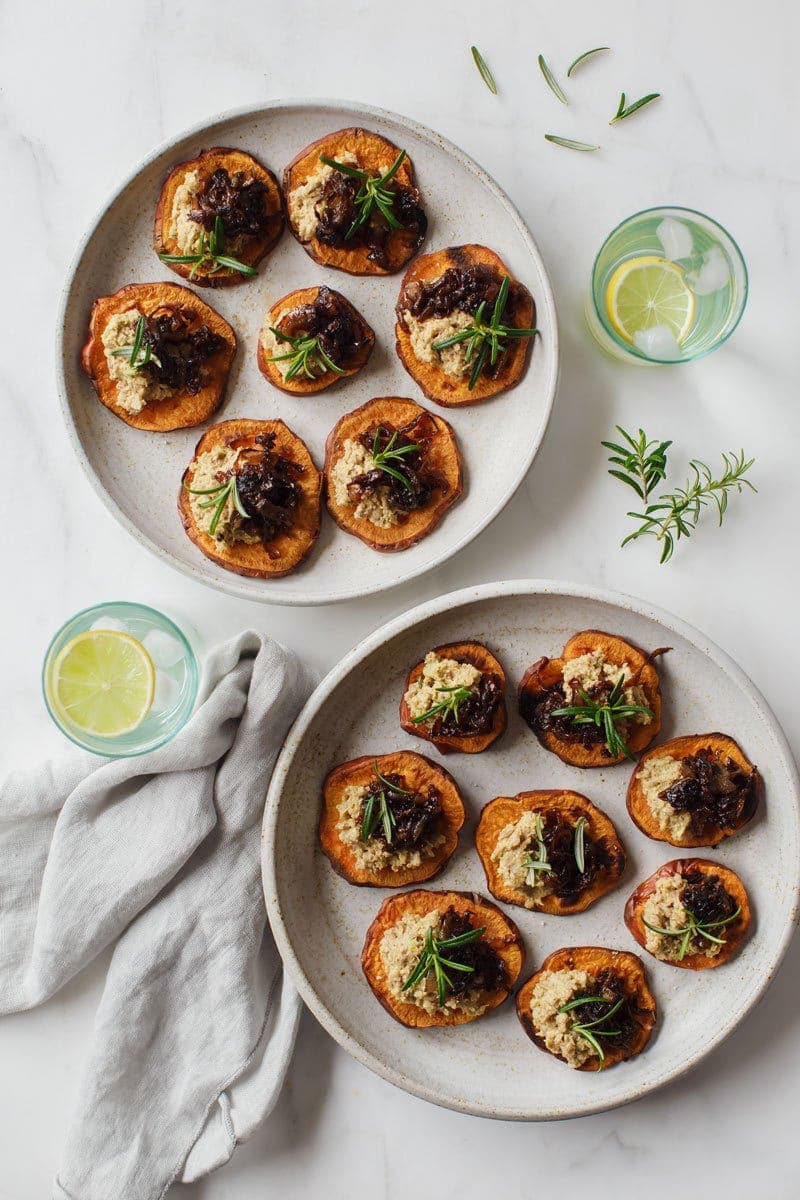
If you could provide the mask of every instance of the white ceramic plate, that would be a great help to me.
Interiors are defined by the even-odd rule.
[[[552,291],[540,254],[520,215],[495,182],[465,154],[437,134],[405,118],[379,110],[332,102],[279,102],[220,117],[171,142],[145,161],[103,208],[79,250],[64,293],[56,358],[64,413],[78,456],[105,505],[137,540],[188,576],[240,597],[283,604],[320,604],[375,593],[409,580],[442,563],[470,541],[502,510],[524,477],[543,437],[556,389],[558,369],[557,329]],[[326,514],[316,550],[296,573],[273,581],[246,579],[226,571],[204,557],[184,534],[175,508],[179,481],[203,428],[158,435],[129,428],[99,403],[78,362],[93,300],[133,281],[181,280],[160,263],[152,249],[153,213],[161,185],[171,165],[213,145],[231,145],[251,152],[280,176],[285,165],[309,141],[344,126],[362,123],[406,148],[414,163],[430,223],[424,251],[473,240],[493,247],[535,296],[539,330],[528,371],[516,389],[485,404],[461,410],[443,410],[425,400],[394,352],[394,308],[402,276],[358,278],[316,266],[288,231],[253,281],[228,289],[197,289],[235,328],[239,344],[224,405],[212,421],[242,416],[260,419],[280,417],[305,440],[321,467],[327,434],[341,415],[377,395],[406,395],[442,413],[454,425],[465,462],[465,493],[432,534],[413,548],[398,554],[379,554],[336,527]],[[279,297],[296,288],[325,283],[343,292],[363,313],[376,332],[376,346],[367,368],[351,381],[311,398],[289,396],[270,385],[256,367],[256,345],[265,312]]]
[[[679,1076],[703,1058],[742,1021],[766,989],[784,953],[795,923],[800,879],[798,776],[785,737],[761,695],[740,669],[705,636],[642,601],[571,585],[527,581],[484,585],[448,595],[414,609],[370,636],[333,670],[315,692],[290,733],[272,778],[264,824],[263,869],[267,906],[280,951],[308,1006],[332,1036],[360,1061],[398,1086],[435,1103],[481,1115],[522,1119],[560,1118],[600,1111],[633,1100]],[[465,639],[483,640],[497,653],[509,676],[509,730],[494,748],[480,755],[449,755],[445,761],[461,788],[469,814],[458,849],[443,873],[424,887],[489,892],[472,840],[479,809],[494,796],[536,788],[569,787],[584,793],[612,817],[628,849],[628,866],[620,886],[584,914],[558,918],[503,905],[520,927],[528,953],[521,983],[559,946],[593,944],[638,951],[623,922],[623,903],[635,884],[681,851],[643,836],[627,816],[624,797],[630,769],[627,765],[590,771],[569,767],[544,750],[516,713],[515,690],[525,667],[541,655],[556,656],[571,633],[593,627],[624,635],[644,648],[674,647],[659,663],[664,699],[663,737],[721,729],[736,738],[763,773],[767,800],[752,823],[719,850],[697,851],[735,868],[747,886],[755,912],[752,933],[739,955],[718,970],[693,974],[658,962],[641,951],[661,1015],[649,1048],[637,1058],[600,1074],[577,1072],[536,1048],[523,1033],[510,1002],[472,1025],[416,1033],[395,1022],[374,998],[362,975],[359,958],[366,931],[388,891],[351,886],[336,875],[315,841],[322,780],[332,765],[359,755],[406,747],[438,757],[438,751],[401,731],[397,711],[406,670],[436,644]]]

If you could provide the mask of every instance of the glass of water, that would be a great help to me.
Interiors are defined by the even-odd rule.
[[[602,349],[619,360],[644,365],[670,364],[693,361],[717,348],[730,336],[742,316],[748,293],[747,269],[739,247],[723,227],[701,213],[681,207],[660,207],[645,210],[626,219],[611,232],[596,257],[586,298],[585,313],[589,330]]]

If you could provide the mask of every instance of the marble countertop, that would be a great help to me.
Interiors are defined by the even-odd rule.
[[[7,228],[0,302],[6,349],[0,368],[7,453],[2,714],[4,762],[16,766],[64,748],[42,709],[37,671],[49,636],[69,613],[107,597],[147,601],[195,627],[206,644],[247,626],[265,629],[327,669],[366,632],[425,598],[473,582],[528,576],[563,578],[645,596],[700,627],[732,654],[763,690],[796,747],[800,730],[790,653],[800,575],[793,503],[799,430],[797,306],[790,271],[799,269],[798,11],[776,0],[763,0],[756,11],[741,0],[642,6],[634,0],[568,0],[560,5],[443,3],[297,0],[285,8],[246,0],[221,8],[213,3],[112,5],[91,0],[61,7],[6,0],[0,15],[0,144],[6,167],[1,199]],[[516,201],[534,233],[553,278],[563,345],[561,389],[542,452],[523,487],[490,529],[442,569],[386,595],[339,607],[298,610],[262,607],[205,590],[152,558],[117,526],[74,463],[55,393],[52,330],[64,274],[80,235],[108,192],[153,145],[216,112],[273,97],[338,96],[401,111],[439,129],[483,164]],[[427,1107],[356,1065],[306,1016],[285,1092],[268,1124],[221,1173],[182,1192],[190,1200],[254,1200],[258,1197],[478,1197],[497,1187],[508,1200],[590,1186],[597,1200],[641,1193],[662,1200],[688,1179],[693,1190],[736,1200],[759,1191],[774,1200],[796,1196],[800,1149],[794,1127],[800,1051],[800,954],[795,943],[775,984],[742,1029],[687,1078],[623,1110],[561,1124],[523,1125],[487,1122]],[[646,370],[605,361],[584,332],[580,306],[593,254],[608,230],[627,214],[660,202],[682,204],[712,213],[738,238],[751,272],[751,297],[742,324],[726,348],[691,367]],[[0,1200],[41,1200],[55,1169],[105,967],[101,961],[40,1010],[0,1021]],[[721,532],[710,518],[668,567],[659,567],[650,543],[619,550],[627,498],[606,471],[599,442],[618,422],[673,439],[679,461],[742,446],[755,457],[759,496],[734,500]],[[586,68],[570,109],[561,108],[538,75],[537,52],[559,65],[597,43],[614,51]],[[606,124],[623,87],[630,97],[661,90],[661,103],[612,131]],[[603,142],[600,155],[576,155],[545,143],[545,131]],[[498,99],[484,88],[469,57],[470,42],[478,42],[499,81]]]

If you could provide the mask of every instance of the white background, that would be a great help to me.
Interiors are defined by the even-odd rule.
[[[4,761],[17,766],[63,748],[41,707],[37,671],[50,634],[71,611],[106,598],[138,599],[165,609],[210,643],[249,625],[267,630],[326,669],[368,631],[423,599],[468,583],[525,576],[561,577],[646,596],[701,627],[732,654],[765,692],[796,748],[800,732],[796,688],[798,367],[796,280],[800,178],[796,9],[781,2],[565,3],[357,3],[177,2],[47,4],[5,0],[0,9],[0,137],[3,226],[0,377],[4,448],[2,745]],[[148,556],[108,516],[71,457],[55,394],[52,343],[59,291],[77,240],[103,199],[142,154],[206,116],[253,101],[292,96],[338,96],[398,110],[438,128],[492,172],[523,211],[553,276],[564,353],[560,393],[543,449],[523,488],[494,525],[447,567],[391,594],[338,608],[294,610],[260,607],[203,590]],[[682,1188],[735,1200],[758,1193],[780,1200],[797,1195],[796,1079],[800,1060],[800,955],[794,947],[768,996],[741,1030],[684,1081],[627,1109],[578,1121],[537,1126],[490,1123],[434,1109],[369,1075],[305,1018],[285,1093],[267,1127],[217,1176],[182,1191],[187,1200],[253,1200],[264,1197],[481,1198],[495,1189],[509,1200],[588,1187],[598,1199],[646,1193],[659,1200]],[[737,237],[750,267],[752,298],[731,344],[695,365],[650,371],[607,362],[586,337],[580,307],[593,254],[612,225],[633,211],[661,202],[694,206],[718,218]],[[100,962],[39,1011],[0,1022],[0,1200],[41,1200],[54,1173],[104,971]],[[734,500],[722,531],[709,519],[669,566],[659,567],[650,543],[619,551],[628,497],[606,474],[600,441],[618,422],[675,440],[676,475],[687,459],[742,446],[756,457],[757,496]],[[572,80],[570,109],[561,108],[538,75],[537,52],[558,68],[597,43],[614,47]],[[632,98],[655,89],[663,100],[612,131],[607,124],[622,89]],[[582,156],[544,143],[545,131],[603,143],[602,153]],[[502,89],[497,99],[484,88],[469,57],[470,42],[479,43]]]

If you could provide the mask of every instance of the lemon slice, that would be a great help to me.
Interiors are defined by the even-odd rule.
[[[47,685],[48,698],[55,713],[60,719],[82,732],[105,738],[119,737],[140,726],[152,705],[155,689],[155,667],[144,645],[128,634],[111,630],[90,630],[74,637],[62,648],[54,662]]]
[[[632,345],[636,333],[658,326],[667,326],[680,344],[691,328],[694,319],[695,297],[685,282],[683,270],[676,264],[659,256],[641,256],[623,262],[614,272],[606,289],[606,306],[608,318],[616,332]]]

